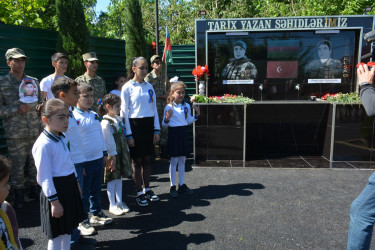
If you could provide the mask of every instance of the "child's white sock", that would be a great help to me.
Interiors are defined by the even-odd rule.
[[[65,250],[69,250],[70,248],[71,235],[63,234],[65,235],[61,235],[53,239],[48,240],[48,245],[47,249],[50,250],[60,249]]]
[[[115,193],[117,204],[122,203],[122,180],[121,178],[119,179],[114,180],[115,184]]]
[[[115,195],[115,186],[116,182],[115,181],[117,180],[114,180],[107,183],[107,193],[110,204],[111,208],[112,207],[116,206]]]
[[[179,184],[180,186],[184,184],[184,180],[185,166],[186,156],[179,156],[178,159],[178,168]]]
[[[176,170],[179,157],[171,157],[171,161],[169,170],[171,186],[175,186],[176,184],[175,185]]]

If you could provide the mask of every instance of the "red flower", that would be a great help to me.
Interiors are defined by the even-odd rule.
[[[202,77],[206,78],[204,77],[209,77],[209,73],[208,66],[206,65],[203,67],[199,65],[197,67],[193,69],[192,73],[195,77],[197,81],[198,80],[202,78]]]

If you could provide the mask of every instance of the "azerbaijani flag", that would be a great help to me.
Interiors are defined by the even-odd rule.
[[[163,55],[162,60],[166,63],[168,64],[173,63],[172,53],[172,49],[171,45],[169,32],[168,27],[167,25],[166,28],[166,40]]]
[[[267,56],[270,60],[270,58],[275,59],[296,59],[298,58],[299,50],[299,40],[277,40],[273,41],[269,41],[268,43],[267,52]]]

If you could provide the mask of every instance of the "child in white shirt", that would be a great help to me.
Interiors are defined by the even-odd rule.
[[[192,106],[197,114],[193,117],[191,113],[190,105],[184,101],[186,85],[181,81],[172,83],[170,92],[164,112],[164,116],[162,124],[163,127],[168,127],[168,145],[169,155],[171,156],[170,173],[170,179],[171,183],[170,192],[170,196],[174,198],[178,196],[178,193],[184,193],[182,194],[192,195],[193,191],[187,187],[184,181],[185,166],[186,156],[189,155],[188,125],[196,121],[200,114],[199,106]],[[176,190],[176,186],[175,181],[177,164],[178,164],[179,184],[178,192]]]
[[[84,217],[81,196],[81,190],[77,180],[75,168],[70,156],[69,149],[63,133],[68,129],[69,119],[69,108],[62,100],[56,99],[51,99],[39,106],[37,111],[43,122],[46,126],[44,130],[33,145],[32,152],[37,170],[37,182],[42,188],[43,195],[41,195],[40,203],[41,209],[41,224],[43,232],[48,236],[48,249],[70,249],[70,243],[72,230],[77,227]]]
[[[126,204],[122,200],[122,177],[128,177],[132,175],[132,170],[128,146],[127,147],[124,119],[119,116],[121,103],[120,97],[115,94],[107,94],[103,99],[99,101],[98,111],[99,115],[103,117],[101,124],[104,137],[108,153],[109,162],[104,169],[104,182],[107,183],[107,190],[108,198],[110,203],[109,212],[116,215],[121,215],[130,211]]]
[[[101,206],[100,196],[103,172],[103,167],[107,162],[107,153],[103,135],[100,123],[101,119],[98,114],[90,110],[94,102],[93,95],[93,90],[92,86],[85,83],[80,83],[78,86],[78,96],[79,94],[77,105],[72,112],[78,125],[82,140],[82,145],[84,154],[87,161],[84,168],[82,199],[85,215],[85,220],[80,225],[79,229],[81,230],[81,227],[87,228],[91,228],[90,223],[108,224],[112,222],[112,218],[107,217],[102,211]],[[88,214],[89,208],[92,216],[88,221]],[[90,208],[87,206],[90,202]]]

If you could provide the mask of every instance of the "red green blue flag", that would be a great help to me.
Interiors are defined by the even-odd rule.
[[[169,31],[167,25],[166,30],[166,40],[163,55],[162,60],[166,63],[168,64],[173,63],[172,53],[172,49],[170,39]]]

